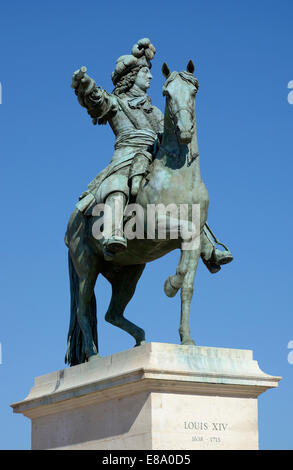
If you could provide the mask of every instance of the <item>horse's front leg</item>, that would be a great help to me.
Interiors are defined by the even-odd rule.
[[[176,230],[179,226],[181,242],[181,254],[179,263],[176,270],[176,274],[171,276],[165,281],[164,288],[165,294],[169,297],[174,297],[182,286],[187,272],[188,268],[190,262],[191,252],[195,249],[194,244],[198,244],[198,240],[196,228],[191,222],[186,220],[180,221],[177,219],[170,219],[170,227]],[[187,249],[188,246],[193,246],[193,249]]]
[[[190,335],[190,327],[189,323],[190,311],[190,306],[193,295],[194,287],[194,280],[199,259],[200,255],[200,248],[195,250],[187,251],[185,252],[189,254],[188,266],[187,271],[184,277],[183,284],[181,288],[181,314],[179,332],[180,337],[182,345],[196,345]]]
[[[174,297],[182,286],[184,281],[184,279],[188,269],[189,254],[187,250],[181,250],[181,254],[179,263],[176,270],[176,274],[171,276],[165,281],[164,288],[165,294],[169,297]]]

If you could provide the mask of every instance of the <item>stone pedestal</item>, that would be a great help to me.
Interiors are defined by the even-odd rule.
[[[32,449],[98,449],[111,450],[164,449],[177,450],[206,449],[258,449],[258,423],[257,400],[258,395],[270,388],[277,387],[280,378],[268,375],[261,371],[250,350],[241,350],[156,343],[150,343],[103,358],[94,357],[87,363],[44,375],[35,379],[35,384],[25,400],[11,405],[15,413],[22,413],[32,420]]]

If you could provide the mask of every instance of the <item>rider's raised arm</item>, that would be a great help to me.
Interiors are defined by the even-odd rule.
[[[117,111],[117,102],[114,96],[108,93],[100,87],[96,86],[95,81],[85,73],[86,68],[84,67],[77,71],[73,75],[72,86],[75,90],[75,94],[77,95],[80,105],[86,108],[89,114],[93,119],[93,124],[106,124],[109,118],[114,116]]]
[[[99,87],[95,86],[91,93],[84,97],[84,105],[87,109],[88,113],[93,119],[93,124],[106,124],[108,120],[116,114],[118,108],[117,105],[117,101],[114,96]]]

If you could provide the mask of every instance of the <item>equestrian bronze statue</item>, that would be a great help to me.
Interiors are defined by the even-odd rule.
[[[198,81],[195,77],[193,61],[189,61],[185,71],[171,72],[165,63],[161,69],[165,78],[163,93],[166,99],[164,116],[152,103],[147,93],[152,78],[151,63],[156,51],[149,39],[144,38],[134,45],[131,54],[119,57],[112,75],[114,90],[111,94],[96,85],[95,81],[87,75],[85,66],[73,74],[72,85],[80,104],[86,109],[94,124],[103,125],[109,123],[115,135],[115,149],[109,165],[89,184],[88,189],[80,198],[69,220],[65,240],[68,249],[71,299],[71,312],[65,361],[71,365],[82,363],[98,354],[96,303],[94,288],[98,275],[102,274],[112,285],[112,296],[105,320],[133,335],[136,347],[145,342],[145,331],[124,317],[125,308],[133,296],[146,264],[176,249],[182,253],[175,274],[169,276],[164,285],[165,294],[172,298],[180,289],[181,295],[180,340],[183,345],[195,345],[190,335],[189,318],[196,269],[200,258],[212,274],[218,272],[224,264],[231,262],[233,258],[227,247],[219,242],[207,224],[209,200],[208,192],[201,177],[196,125],[195,100],[198,89]],[[150,223],[150,208],[155,216]],[[219,249],[216,245],[222,245],[225,250]]]

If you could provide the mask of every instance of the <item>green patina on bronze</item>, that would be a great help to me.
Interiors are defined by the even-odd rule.
[[[212,274],[220,270],[222,265],[232,261],[233,257],[226,246],[223,252],[216,247],[219,242],[207,224],[209,196],[201,177],[195,113],[195,99],[199,84],[194,75],[194,64],[190,60],[185,71],[171,73],[167,65],[163,64],[162,71],[166,79],[162,92],[166,98],[165,115],[153,105],[147,93],[152,76],[149,69],[156,50],[148,38],[143,38],[133,47],[131,55],[121,56],[117,61],[112,77],[115,88],[111,95],[96,85],[95,81],[88,76],[84,67],[73,74],[72,84],[80,104],[87,109],[95,125],[109,123],[116,137],[115,148],[110,164],[89,184],[89,188],[81,197],[69,221],[65,239],[69,252],[69,264],[71,299],[71,313],[66,356],[65,361],[71,365],[79,364],[98,354],[96,303],[94,288],[98,275],[102,274],[112,285],[112,296],[105,319],[134,337],[136,347],[145,342],[145,332],[124,317],[125,308],[133,296],[138,282],[147,263],[159,258],[177,248],[182,251],[176,274],[166,280],[164,288],[166,295],[172,297],[181,289],[181,314],[179,332],[182,345],[195,345],[190,335],[189,317],[195,274],[200,257]],[[187,204],[188,208],[197,203],[200,207],[200,241],[197,247],[191,250],[183,250],[183,238],[173,239],[126,239],[124,234],[125,220],[121,219],[117,234],[117,220],[110,237],[99,241],[92,234],[94,225],[100,218],[94,211],[95,204],[103,202],[113,208],[117,200],[125,210],[128,203],[135,202],[146,211],[149,205]],[[192,219],[188,211],[187,224]]]

